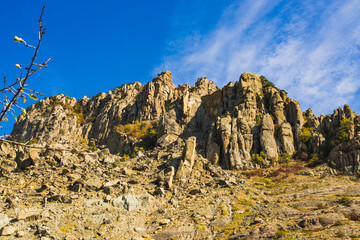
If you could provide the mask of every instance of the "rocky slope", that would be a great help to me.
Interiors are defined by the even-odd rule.
[[[1,239],[153,239],[333,239],[360,238],[360,188],[359,181],[360,119],[347,105],[326,116],[315,116],[310,109],[302,113],[298,102],[289,98],[284,90],[278,89],[264,77],[256,74],[243,73],[237,82],[229,84],[220,89],[206,78],[200,78],[193,87],[186,84],[176,87],[172,84],[170,72],[163,72],[144,86],[139,83],[128,84],[111,91],[77,101],[62,94],[41,100],[27,109],[27,116],[20,115],[9,140],[0,143],[0,210]]]
[[[85,143],[73,144],[56,144],[43,148],[35,144],[22,146],[17,144],[1,143],[0,148],[1,161],[0,196],[0,239],[63,239],[67,240],[80,239],[257,239],[360,239],[360,189],[359,178],[340,175],[326,165],[320,165],[314,168],[306,167],[304,162],[294,160],[290,163],[264,169],[252,170],[225,170],[197,154],[195,148],[195,138],[191,138],[184,142],[180,139],[168,150],[156,148],[151,152],[147,151],[143,155],[130,158],[113,155],[106,148],[91,152]]]

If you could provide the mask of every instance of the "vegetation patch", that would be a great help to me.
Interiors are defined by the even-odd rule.
[[[289,164],[292,160],[292,156],[290,154],[286,153],[281,153],[283,154],[280,154],[279,158],[279,162],[282,163]]]
[[[115,128],[118,132],[123,133],[130,137],[134,138],[141,142],[136,150],[139,151],[146,150],[150,150],[154,148],[156,144],[157,136],[157,131],[158,123],[154,121],[144,121],[140,122],[138,121],[133,122],[135,123],[131,123],[123,125],[119,125]]]
[[[308,158],[309,157],[307,153],[303,151],[295,151],[293,155],[293,157],[295,160],[306,161]]]
[[[56,96],[53,96],[49,97],[49,104],[44,110],[42,102],[39,102],[35,103],[35,108],[40,110],[42,113],[42,115],[49,115],[55,107],[55,106],[60,105],[62,106],[64,110],[68,110],[67,114],[68,118],[70,116],[76,116],[77,121],[76,119],[77,125],[78,127],[83,125],[88,122],[89,122],[89,120],[87,121],[85,120],[86,112],[80,104],[81,103],[77,102],[72,107],[69,103],[70,98],[69,97],[65,97],[65,105],[64,103],[59,101],[59,100]],[[89,119],[94,120],[94,117]]]
[[[216,239],[226,239],[231,236],[239,232],[244,227],[243,224],[244,217],[249,213],[247,212],[243,212],[245,213],[234,213],[234,216],[232,221],[228,224],[223,227],[219,232],[219,234]]]
[[[348,196],[341,195],[339,201],[339,203],[343,204],[347,204],[351,202],[352,199]]]
[[[37,143],[37,138],[32,138],[29,142],[29,143],[27,144],[32,145]]]
[[[275,187],[276,184],[268,178],[264,178],[259,180],[261,180],[261,181],[265,183],[267,187],[271,188]]]
[[[312,136],[312,134],[313,128],[311,128],[303,127],[301,132],[299,136],[300,137],[300,141],[303,143],[307,143],[310,139]]]
[[[280,239],[286,236],[286,231],[282,230],[278,230],[275,234],[274,239]]]
[[[255,169],[257,170],[246,171],[244,174],[248,177],[246,178],[257,177],[263,177],[264,175],[264,173],[262,169]]]
[[[298,163],[294,163],[294,164],[282,166],[278,169],[268,174],[268,177],[273,178],[273,180],[279,182],[287,178],[291,175],[295,175],[296,174],[300,171],[305,169],[305,167]]]
[[[252,161],[258,164],[262,164],[267,157],[267,154],[261,151],[260,154],[252,154]]]
[[[65,233],[71,229],[69,228],[73,228],[77,226],[73,224],[68,224],[64,226],[58,226],[60,230],[64,233]]]
[[[341,120],[340,125],[339,131],[337,137],[338,142],[343,143],[341,142],[346,142],[350,140],[350,132],[353,127],[353,122],[349,119],[345,118]]]

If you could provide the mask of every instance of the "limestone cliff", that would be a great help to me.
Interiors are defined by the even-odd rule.
[[[85,97],[77,101],[61,94],[41,100],[27,109],[27,116],[20,115],[9,138],[20,141],[28,141],[35,138],[38,143],[77,142],[83,139],[97,146],[105,146],[114,154],[130,154],[140,147],[139,142],[149,140],[119,129],[133,128],[129,124],[145,127],[139,123],[148,122],[156,127],[156,145],[160,148],[171,148],[180,141],[185,140],[192,136],[196,137],[196,151],[213,164],[218,164],[227,169],[250,169],[260,166],[269,166],[284,160],[288,156],[311,159],[314,163],[320,159],[327,161],[333,167],[351,174],[357,174],[359,165],[360,118],[347,106],[338,109],[331,115],[317,117],[309,110],[302,113],[298,101],[290,99],[284,90],[279,90],[262,75],[243,73],[237,82],[231,82],[221,89],[217,88],[214,83],[206,78],[200,78],[192,87],[186,84],[176,87],[172,83],[170,71],[165,71],[144,86],[139,83],[128,84],[105,93],[100,93],[90,99]]]

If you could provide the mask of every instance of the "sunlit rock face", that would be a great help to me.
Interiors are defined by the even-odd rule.
[[[310,109],[302,113],[299,102],[288,97],[285,91],[277,88],[264,77],[256,74],[243,73],[238,81],[229,83],[221,89],[217,88],[214,83],[206,78],[199,78],[192,87],[187,84],[175,87],[171,79],[171,71],[161,73],[151,81],[144,85],[137,82],[118,87],[106,93],[100,93],[90,98],[85,97],[77,101],[61,94],[41,100],[28,108],[26,116],[20,115],[9,138],[25,142],[35,139],[40,143],[55,143],[78,142],[83,139],[98,146],[107,146],[112,154],[130,153],[137,147],[141,137],[119,131],[119,126],[126,126],[130,128],[141,128],[143,122],[149,122],[156,133],[154,146],[166,148],[192,136],[196,138],[196,151],[211,163],[229,169],[250,169],[263,166],[269,166],[283,160],[284,156],[290,156],[304,152],[308,158],[318,158],[328,162],[333,167],[351,174],[357,174],[359,163],[358,149],[359,150],[360,119],[347,105],[335,110],[333,114],[319,117],[314,115]]]

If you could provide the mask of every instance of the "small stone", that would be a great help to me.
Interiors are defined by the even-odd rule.
[[[63,169],[62,170],[61,175],[65,175],[71,172],[70,171],[70,170],[65,168]]]
[[[50,217],[50,212],[47,210],[43,210],[42,212],[41,210],[40,216],[41,218],[45,218]]]
[[[3,214],[5,213],[0,213],[0,228],[2,228],[8,224],[9,224],[10,220],[7,215]]]
[[[131,169],[129,169],[127,167],[123,168],[123,171],[122,171],[124,175],[125,175],[129,176],[134,174],[134,171]]]
[[[169,203],[173,205],[177,205],[178,204],[178,200],[174,198],[171,198],[169,201]]]
[[[102,184],[100,179],[96,177],[91,177],[93,178],[90,178],[84,182],[84,185],[86,189],[91,190],[95,190],[99,189],[102,185]]]
[[[157,187],[154,192],[154,195],[160,195],[160,196],[165,194],[165,189],[161,187]]]
[[[78,182],[76,182],[73,184],[74,185],[70,187],[70,190],[74,192],[81,192],[82,186],[82,184]]]
[[[8,155],[7,157],[12,160],[14,160],[16,157],[16,152],[13,150],[11,150]]]
[[[141,207],[141,204],[135,195],[126,194],[126,195],[121,196],[114,199],[113,202],[113,206],[120,208],[126,209],[127,211],[131,211]]]
[[[72,235],[70,235],[66,237],[65,240],[77,240],[78,238]]]
[[[115,163],[115,159],[111,157],[106,157],[105,159],[104,157],[103,163],[108,164],[110,164]]]
[[[84,160],[87,164],[95,164],[98,160],[98,154],[96,153],[87,153],[86,155],[85,153]]]
[[[8,155],[10,152],[10,145],[8,143],[2,142],[0,145],[0,154],[4,156]]]
[[[5,226],[2,231],[1,234],[3,236],[10,236],[14,234],[16,230],[16,228],[12,226]]]
[[[243,184],[247,181],[244,179],[240,179],[239,182],[241,184]]]
[[[112,197],[110,196],[106,196],[104,200],[104,202],[110,202],[112,199]]]
[[[202,192],[198,189],[193,189],[188,193],[191,195],[195,195],[200,193]]]
[[[53,157],[56,162],[60,163],[62,159],[62,155],[61,157],[60,153],[56,152]]]
[[[33,161],[33,159],[32,161],[29,157],[28,159],[23,160],[25,161],[20,162],[20,167],[21,169],[25,169],[29,167],[30,166],[35,165]]]
[[[17,231],[15,235],[17,237],[24,237],[25,236],[25,232],[23,231]]]
[[[40,161],[40,158],[38,153],[37,150],[33,149],[31,151],[30,149],[29,156],[30,158],[33,164],[33,165],[38,166]]]
[[[236,178],[232,176],[233,177],[229,177],[228,182],[232,184],[237,185],[238,184]]]
[[[138,228],[134,228],[134,231],[141,234],[147,231],[146,230],[145,228],[137,227]]]
[[[171,220],[169,219],[164,219],[159,221],[159,225],[168,225],[166,224],[170,223]]]
[[[113,193],[113,188],[111,187],[105,187],[103,191],[104,193],[109,195]]]
[[[38,225],[37,230],[37,231],[40,236],[46,236],[50,235],[50,228],[48,226],[44,225]]]
[[[41,210],[42,209],[25,209],[27,210],[23,210],[18,213],[17,218],[18,220],[22,220],[29,221],[36,220],[40,218]]]
[[[299,173],[302,175],[309,176],[314,176],[314,172],[310,170],[306,170]]]
[[[44,184],[39,188],[35,190],[38,192],[42,192],[50,188],[49,187],[49,186],[45,184]]]
[[[77,174],[73,173],[75,174],[70,174],[67,176],[70,182],[71,181],[75,181],[81,178],[81,175],[79,174]]]
[[[17,163],[13,160],[3,160],[0,165],[1,170],[6,172],[10,172],[14,171],[17,167]]]
[[[258,217],[257,216],[254,220],[253,224],[261,223],[264,221],[260,218]]]

